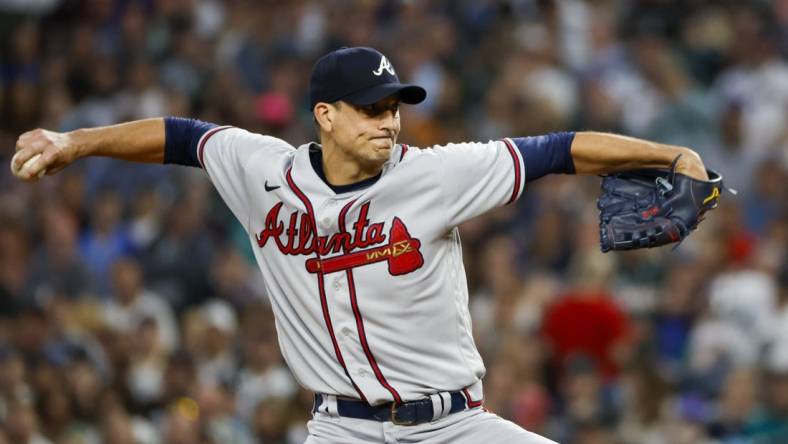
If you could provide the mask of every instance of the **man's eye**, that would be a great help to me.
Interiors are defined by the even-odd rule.
[[[379,109],[374,106],[370,105],[371,106],[364,106],[361,108],[364,113],[371,116],[377,115],[380,111]]]
[[[391,111],[396,114],[399,110],[399,104],[387,106],[372,104],[374,105],[361,106],[360,109],[362,112],[371,117],[375,117],[380,115],[387,111]]]

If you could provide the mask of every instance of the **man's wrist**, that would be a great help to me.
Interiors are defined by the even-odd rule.
[[[97,145],[94,140],[94,137],[90,137],[89,133],[90,129],[79,129],[66,133],[68,140],[67,149],[70,150],[74,160],[85,157],[95,155],[97,150]]]

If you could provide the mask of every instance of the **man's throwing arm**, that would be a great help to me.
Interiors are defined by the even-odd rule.
[[[35,181],[41,173],[54,174],[80,158],[91,156],[99,156],[144,163],[173,163],[190,166],[201,167],[197,157],[197,144],[202,135],[217,125],[196,120],[172,117],[146,119],[102,127],[81,129],[63,133],[39,129],[26,132],[19,137],[16,144],[16,153],[12,159],[11,168],[20,179]],[[26,166],[28,160],[36,158]]]

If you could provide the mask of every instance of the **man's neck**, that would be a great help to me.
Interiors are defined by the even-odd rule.
[[[352,184],[378,175],[382,170],[384,164],[372,165],[365,165],[360,163],[355,159],[346,157],[343,151],[337,147],[330,144],[323,145],[322,156],[323,169],[325,177],[329,184],[336,186]]]

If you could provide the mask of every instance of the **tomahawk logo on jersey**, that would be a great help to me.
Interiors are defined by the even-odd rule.
[[[389,261],[389,269],[392,275],[403,274],[414,270],[424,263],[419,251],[420,241],[410,237],[403,222],[395,217],[392,222],[388,237],[383,232],[384,223],[370,223],[367,217],[369,210],[369,202],[362,205],[356,222],[351,225],[353,231],[342,230],[329,236],[320,236],[316,234],[307,214],[295,212],[290,214],[288,227],[285,231],[285,224],[278,216],[284,203],[280,202],[269,211],[265,219],[265,227],[256,237],[258,247],[263,248],[271,237],[282,254],[299,255],[319,254],[323,256],[344,251],[346,254],[323,260],[313,258],[306,261],[306,269],[313,273],[321,271],[327,273],[385,260]],[[364,248],[375,245],[379,246],[368,249]],[[351,254],[355,249],[362,249]]]
[[[295,148],[280,139],[189,120],[188,157],[181,162],[203,167],[225,202],[246,229],[272,302],[282,354],[298,380],[311,391],[363,399],[371,404],[418,399],[435,392],[465,390],[471,404],[482,398],[481,378],[486,370],[473,342],[458,225],[493,208],[512,203],[520,197],[527,182],[553,171],[565,171],[573,133],[475,143],[457,143],[423,149],[396,144],[379,176],[351,186],[332,187],[323,179],[321,146],[313,143]]]

